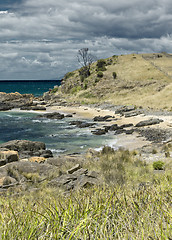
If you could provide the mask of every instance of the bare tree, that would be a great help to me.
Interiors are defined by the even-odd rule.
[[[82,70],[81,72],[80,70],[80,74],[86,76],[84,77],[88,77],[90,74],[90,67],[92,63],[96,60],[96,57],[89,53],[89,49],[87,48],[83,48],[79,50],[77,56],[78,61],[81,66],[83,67]]]

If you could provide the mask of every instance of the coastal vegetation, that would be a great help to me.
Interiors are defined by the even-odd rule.
[[[172,71],[171,66],[172,58],[171,54],[164,53],[158,54],[134,54],[117,56],[115,55],[106,59],[101,59],[95,62],[88,63],[89,69],[89,74],[84,74],[84,66],[80,69],[74,71],[62,80],[62,85],[57,94],[61,92],[68,102],[74,101],[80,103],[84,102],[85,104],[94,103],[100,103],[107,102],[112,104],[121,105],[121,104],[141,106],[145,108],[161,109],[172,110],[171,103],[172,79]],[[71,89],[80,86],[79,90],[75,91],[75,96],[71,95]],[[87,96],[87,93],[94,96],[90,98],[86,98],[83,96]]]
[[[61,189],[47,186],[46,181],[41,183],[37,181],[37,176],[29,176],[29,179],[35,187],[30,191],[9,190],[6,194],[1,193],[1,199],[0,203],[1,211],[0,216],[1,220],[0,229],[0,239],[91,239],[172,239],[172,228],[171,223],[172,217],[171,196],[172,198],[171,173],[172,163],[167,161],[165,170],[158,171],[153,169],[153,165],[140,160],[140,156],[136,151],[120,150],[116,151],[108,147],[104,147],[101,152],[86,155],[83,162],[83,167],[89,167],[89,169],[98,171],[103,181],[99,186],[89,187],[74,191],[65,192]],[[72,165],[69,160],[62,168],[63,172]]]

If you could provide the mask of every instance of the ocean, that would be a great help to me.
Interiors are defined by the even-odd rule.
[[[70,121],[77,120],[74,118],[65,118],[61,120],[43,119],[38,117],[38,113],[26,112],[6,111],[8,112],[0,112],[0,144],[12,140],[23,140],[40,141],[45,143],[48,149],[52,150],[55,155],[64,154],[80,153],[85,152],[88,148],[101,149],[102,146],[107,145],[111,145],[112,143],[116,144],[116,138],[114,135],[98,136],[92,134],[90,129],[86,128],[81,129],[74,126],[70,125]]]
[[[69,122],[75,120],[75,118],[66,118],[61,120],[43,119],[38,117],[38,113],[34,112],[5,111],[7,112],[0,112],[0,144],[12,140],[23,140],[40,141],[45,143],[47,148],[51,150],[55,155],[64,154],[78,153],[85,152],[88,148],[101,149],[102,146],[107,145],[112,145],[116,143],[116,138],[114,135],[98,136],[92,134],[90,129],[86,128],[81,129],[69,124],[71,123]],[[10,92],[31,93],[36,96],[40,96],[45,92],[52,88],[56,85],[60,85],[60,81],[56,81],[0,81],[0,91],[5,92]],[[89,121],[88,119],[85,120]]]
[[[28,94],[32,93],[35,96],[41,96],[45,91],[46,93],[49,89],[53,89],[57,84],[58,86],[62,83],[61,82],[60,80],[16,80],[3,80],[5,81],[0,80],[0,92],[4,92],[9,93],[14,92],[18,92],[22,94]]]

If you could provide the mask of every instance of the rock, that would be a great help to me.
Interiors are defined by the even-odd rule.
[[[16,179],[13,178],[9,176],[5,176],[5,177],[0,178],[0,188],[5,187],[10,187],[11,185],[15,185],[17,183]]]
[[[92,171],[88,171],[88,169],[83,169],[78,167],[80,167],[78,163],[77,165],[72,168],[71,169],[71,173],[62,175],[61,176],[50,181],[49,184],[51,186],[57,187],[61,187],[65,188],[65,190],[69,191],[69,190],[82,188],[89,187],[95,185],[99,185],[101,182],[98,173]],[[79,168],[78,170],[75,169]],[[73,171],[74,169],[74,173]]]
[[[141,112],[141,111],[133,111],[129,112],[123,113],[120,115],[127,117],[125,118],[130,117],[136,116],[142,113]]]
[[[15,92],[17,93],[8,93],[0,92],[0,107],[1,105],[0,109],[2,109],[6,108],[6,110],[8,110],[14,108],[19,108],[23,106],[27,106],[32,105],[33,101],[33,95],[31,94],[22,94]]]
[[[135,107],[133,106],[123,106],[119,108],[115,111],[115,114],[123,114],[125,112],[134,111],[135,109]]]
[[[41,117],[43,117],[51,119],[58,119],[56,120],[60,119],[63,119],[65,117],[64,114],[61,114],[57,112],[52,112],[54,113],[47,113],[43,115],[38,116]]]
[[[123,128],[128,128],[133,126],[132,122],[131,124],[124,124],[119,127]]]
[[[34,110],[37,111],[35,110],[40,111],[45,111],[46,109],[46,107],[42,106],[24,106],[19,109],[21,110]]]
[[[127,135],[132,134],[133,134],[134,130],[135,129],[129,129],[131,130],[126,130],[125,132]]]
[[[53,152],[52,154],[51,150],[40,150],[37,152],[41,155],[38,155],[45,158],[52,158],[53,156]]]
[[[126,130],[124,129],[119,129],[115,131],[115,135],[120,135],[118,134],[126,133]]]
[[[99,122],[104,121],[106,121],[110,118],[114,118],[112,116],[108,115],[104,116],[97,116],[93,118],[93,121]]]
[[[79,121],[75,120],[77,121],[72,121],[71,120],[70,125],[75,125],[79,128],[83,128],[90,127],[94,125],[95,125],[95,123],[91,123],[80,121]]]
[[[46,148],[44,143],[42,142],[33,141],[23,140],[13,140],[2,144],[0,144],[0,148],[6,148],[10,150],[14,150],[15,152],[15,150],[20,152],[21,151],[32,151],[43,150],[41,149],[45,150],[45,148]]]
[[[45,144],[41,142],[37,142],[25,140],[13,140],[2,144],[0,144],[0,151],[2,147],[3,148],[7,148],[9,150],[13,150],[18,152],[20,157],[24,158],[30,156],[34,156],[34,153],[38,153],[40,150],[40,154],[37,154],[37,156],[41,156],[45,153],[46,155],[48,152],[49,156],[52,156],[52,152],[50,155],[50,150],[45,150],[46,148]]]
[[[16,151],[11,151],[7,150],[9,151],[0,151],[0,166],[2,166],[8,163],[18,161],[19,159],[18,152]]]
[[[12,109],[12,107],[6,103],[1,103],[0,101],[0,111],[7,111]]]
[[[134,131],[140,132],[139,133],[140,135],[144,137],[149,141],[156,143],[160,143],[165,141],[171,137],[172,136],[172,132],[167,129],[168,130],[164,129],[148,128],[139,128]]]
[[[67,169],[67,174],[71,174],[80,169],[81,168],[80,164],[78,164],[76,165],[70,169],[68,171]]]
[[[30,163],[31,162],[44,163],[46,159],[47,158],[41,157],[33,157],[29,158]]]
[[[160,119],[151,119],[147,120],[141,121],[134,126],[136,127],[140,127],[152,125],[158,124],[164,121]]]
[[[105,129],[96,129],[92,131],[91,132],[95,135],[103,135],[107,133],[107,130]]]
[[[17,161],[19,162],[14,162],[6,164],[6,165],[1,167],[0,170],[0,176],[3,176],[8,174],[9,169],[14,169],[18,174],[23,175],[23,173],[39,173],[40,176],[45,176],[45,177],[52,173],[59,170],[58,169],[58,168],[49,164],[45,163],[41,163],[41,164],[37,162],[23,161]]]
[[[69,114],[65,115],[65,117],[72,118],[74,116],[72,114]]]

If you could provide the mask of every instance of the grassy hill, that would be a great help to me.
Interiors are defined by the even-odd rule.
[[[62,82],[62,85],[60,91],[71,101],[76,101],[81,103],[85,103],[108,102],[114,104],[131,104],[137,107],[141,106],[146,108],[148,107],[156,109],[157,108],[172,110],[172,100],[171,96],[172,90],[172,54],[162,53],[158,53],[154,54],[135,54],[115,56],[105,59],[99,60],[91,65],[90,76],[85,78],[79,73],[80,69],[74,71],[66,74]],[[102,68],[98,68],[98,63],[105,61]],[[113,77],[113,72],[117,73],[115,77]]]

